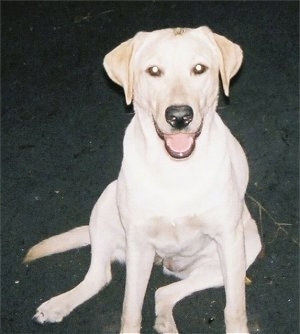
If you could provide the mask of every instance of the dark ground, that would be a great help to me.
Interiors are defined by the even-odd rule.
[[[93,205],[105,186],[117,176],[122,156],[122,136],[131,116],[125,105],[122,90],[109,82],[102,68],[102,59],[108,51],[140,30],[151,30],[166,27],[207,25],[241,45],[245,55],[244,66],[231,88],[230,105],[221,98],[219,112],[246,150],[251,170],[248,194],[261,204],[248,199],[252,214],[258,221],[265,245],[265,254],[248,271],[253,283],[247,287],[247,301],[250,326],[253,333],[279,334],[299,334],[298,275],[299,236],[298,231],[298,140],[299,126],[298,122],[299,8],[297,2],[183,2],[2,2],[2,241],[2,333],[118,333],[124,288],[124,268],[115,264],[112,284],[94,298],[78,308],[60,324],[38,325],[31,321],[35,308],[43,301],[72,287],[82,280],[89,265],[90,250],[86,248],[40,260],[27,266],[22,264],[22,259],[29,247],[44,238],[86,223]],[[195,294],[179,303],[174,310],[180,333],[224,333],[223,315],[224,299],[223,289],[212,289]],[[155,289],[173,280],[162,275],[161,268],[154,268],[144,306],[143,333],[153,333]]]

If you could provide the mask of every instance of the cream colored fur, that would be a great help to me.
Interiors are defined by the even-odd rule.
[[[140,333],[141,313],[144,296],[154,261],[160,260],[164,265],[166,273],[175,275],[183,280],[157,289],[155,297],[156,307],[155,329],[160,333],[178,333],[172,310],[177,301],[196,291],[224,285],[226,296],[225,319],[227,333],[249,333],[247,325],[245,290],[246,269],[252,264],[260,250],[261,244],[256,225],[249,213],[244,200],[248,179],[248,167],[244,151],[216,112],[218,99],[220,74],[224,92],[228,96],[230,80],[240,68],[243,56],[240,47],[222,36],[216,34],[206,27],[194,29],[165,29],[148,33],[142,32],[117,47],[104,58],[104,66],[110,78],[123,87],[127,103],[133,102],[135,114],[126,131],[124,139],[124,155],[120,173],[116,181],[112,182],[101,195],[92,212],[89,227],[85,226],[48,239],[33,247],[26,256],[26,261],[91,243],[92,254],[90,267],[83,281],[73,289],[50,299],[39,307],[34,318],[39,322],[59,322],[75,308],[102,289],[111,279],[111,262],[117,260],[126,262],[126,284],[121,327],[121,333]],[[192,119],[184,129],[174,128],[166,119],[167,107],[188,105],[193,111]],[[190,153],[181,152],[186,145]]]

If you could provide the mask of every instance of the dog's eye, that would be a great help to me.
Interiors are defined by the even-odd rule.
[[[151,76],[157,77],[161,76],[162,73],[160,69],[156,66],[152,66],[148,68],[147,71]]]
[[[193,74],[198,75],[204,73],[207,69],[207,67],[201,64],[197,64],[193,67],[192,72]]]

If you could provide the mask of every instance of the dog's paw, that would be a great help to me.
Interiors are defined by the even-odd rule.
[[[158,315],[156,318],[154,328],[158,333],[165,334],[178,334],[178,331],[173,317],[171,312],[171,314]]]
[[[56,322],[61,322],[65,316],[69,314],[72,310],[66,306],[67,305],[62,302],[61,302],[59,298],[55,297],[40,305],[37,310],[35,315],[33,316],[33,320],[41,324],[43,324],[47,322],[55,323]]]

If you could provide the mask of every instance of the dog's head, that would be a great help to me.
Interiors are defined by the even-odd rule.
[[[201,27],[196,29],[166,29],[149,32],[140,32],[131,39],[121,44],[104,57],[104,66],[110,78],[115,82],[123,87],[128,105],[133,101],[136,111],[141,110],[152,118],[158,135],[164,140],[166,149],[170,156],[178,159],[188,157],[194,150],[196,139],[201,132],[204,115],[216,109],[219,89],[219,72],[224,92],[228,97],[230,79],[236,74],[241,65],[243,56],[241,48],[224,37],[214,33],[208,27]]]

